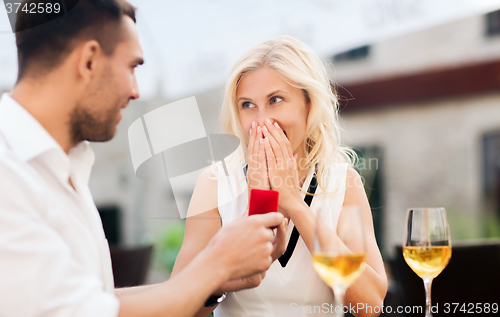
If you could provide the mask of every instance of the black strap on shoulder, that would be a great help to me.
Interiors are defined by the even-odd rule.
[[[289,261],[293,253],[299,238],[300,234],[295,226],[294,226],[288,245],[286,250],[284,254],[278,259],[282,267],[285,267]],[[308,193],[314,194],[316,190],[317,186],[317,181],[316,174],[314,174],[309,186]],[[312,200],[314,196],[306,194],[304,200],[309,207],[310,207]]]

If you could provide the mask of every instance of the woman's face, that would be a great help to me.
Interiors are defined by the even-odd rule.
[[[272,123],[277,122],[284,131],[291,144],[292,149],[294,154],[298,153],[300,158],[304,155],[302,145],[305,140],[306,125],[309,108],[303,90],[292,86],[279,77],[275,71],[269,67],[265,66],[247,74],[240,80],[236,93],[237,106],[239,110],[239,115],[240,123],[248,138],[253,121],[262,127],[266,119],[270,119]]]

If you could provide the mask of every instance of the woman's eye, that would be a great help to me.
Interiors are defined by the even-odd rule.
[[[277,97],[272,97],[271,99],[271,103],[277,103],[283,100],[283,98],[276,96]]]
[[[242,108],[254,108],[255,106],[250,102],[245,102],[242,104]]]

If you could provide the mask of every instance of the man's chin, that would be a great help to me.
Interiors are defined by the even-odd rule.
[[[92,142],[106,142],[111,140],[115,137],[116,133],[116,126],[113,127],[113,128],[109,130],[104,133],[101,133],[97,135],[91,135],[86,138],[87,141]]]
[[[77,142],[84,140],[92,142],[105,142],[111,140],[115,135],[121,114],[117,114],[116,109],[105,114],[97,115],[78,106],[71,115],[71,121],[70,119],[72,139]]]

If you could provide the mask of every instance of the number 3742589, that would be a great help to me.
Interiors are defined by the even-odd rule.
[[[27,14],[37,14],[47,13],[49,14],[54,13],[58,14],[61,10],[61,6],[60,3],[54,1],[55,3],[48,2],[44,3],[40,2],[41,3],[24,3],[24,5],[21,3],[6,3],[6,7],[7,13],[15,13],[17,14],[19,10]]]
[[[477,314],[486,314],[490,313],[495,314],[499,312],[499,304],[495,303],[489,304],[491,303],[444,303],[444,313],[453,313],[451,314],[462,312],[460,313]]]

